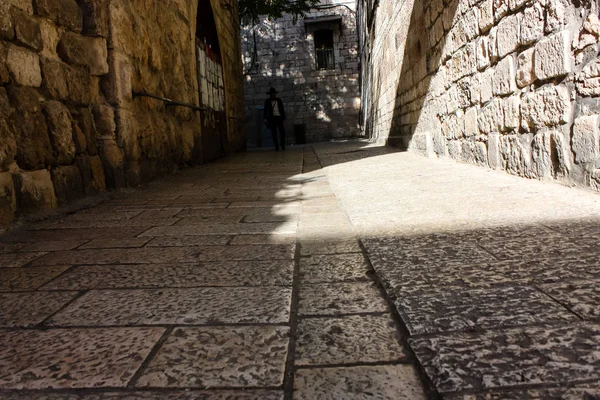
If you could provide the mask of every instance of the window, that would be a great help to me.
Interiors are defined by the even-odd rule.
[[[316,64],[318,70],[322,70],[335,69],[335,61],[333,39],[333,30],[319,30],[314,32],[314,38],[316,57]]]

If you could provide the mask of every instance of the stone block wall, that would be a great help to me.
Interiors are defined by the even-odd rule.
[[[257,136],[263,128],[259,109],[263,106],[270,88],[275,87],[284,103],[288,117],[286,125],[287,141],[294,144],[294,125],[305,125],[307,141],[319,141],[334,138],[357,136],[361,133],[359,127],[359,85],[358,40],[356,28],[355,1],[333,0],[320,3],[330,8],[315,10],[296,21],[289,15],[274,21],[264,19],[256,28],[257,56],[253,57],[254,40],[251,26],[242,28],[242,47],[246,71],[245,88],[245,124],[246,136],[249,146],[257,146]],[[317,70],[313,34],[316,29],[331,29],[334,33],[335,70]],[[304,23],[312,18],[337,15],[342,17],[341,28],[338,22],[312,25]]]
[[[132,98],[132,90],[168,98],[190,104],[198,104],[197,85],[195,77],[194,37],[192,23],[195,19],[195,13],[183,2],[174,2],[170,8],[157,1],[125,0],[113,0],[110,5],[111,33],[109,59],[112,69],[106,83],[111,89],[107,100],[112,107],[105,110],[115,115],[107,115],[107,120],[116,122],[119,126],[117,137],[111,137],[113,147],[123,148],[126,179],[133,184],[145,181],[158,174],[165,173],[191,160],[195,142],[200,140],[200,115],[188,108],[178,107],[166,107],[164,103],[155,99],[139,97]],[[112,129],[117,128],[113,122]]]
[[[436,0],[396,2],[391,0],[382,0],[376,6],[365,0],[360,3],[361,38],[367,63],[363,76],[363,95],[367,103],[365,128],[371,137],[384,139],[393,145],[410,149],[429,156],[441,156],[502,170],[528,178],[553,179],[600,189],[600,59],[598,1],[537,0]]]
[[[75,0],[5,0],[0,3],[0,225],[8,224],[16,215],[37,211],[42,208],[51,208],[105,189],[106,177],[104,166],[107,155],[101,140],[103,135],[96,129],[101,93],[100,82],[108,72],[106,37],[89,35],[91,28],[87,25],[84,13]]]
[[[147,93],[191,104],[199,104],[199,93],[197,76],[195,31],[197,13],[211,10],[198,10],[198,2],[173,2],[170,7],[165,7],[163,2],[158,0],[112,0],[110,5],[111,37],[109,56],[111,71],[106,86],[110,88],[108,101],[114,107],[118,133],[117,145],[123,148],[128,184],[134,184],[146,181],[157,175],[166,173],[182,165],[201,162],[202,158],[200,114],[188,108],[178,107],[166,107],[162,102],[149,98],[132,98],[131,91]],[[229,152],[243,150],[243,142],[240,123],[242,117],[243,89],[241,78],[240,37],[236,1],[230,0],[225,2],[211,1],[223,59],[228,122]]]
[[[132,91],[141,91],[192,104],[198,104],[195,45],[197,2],[173,1],[167,7],[162,0],[4,0],[0,2],[0,226],[10,223],[15,217],[47,208],[53,208],[106,189],[132,186],[183,166],[203,161],[201,151],[196,144],[202,135],[198,113],[186,108],[167,107],[162,102],[145,98],[132,98]],[[243,84],[241,79],[240,38],[236,23],[237,1],[227,0],[213,3],[224,62],[228,117],[232,122],[228,126],[231,151],[242,150]]]

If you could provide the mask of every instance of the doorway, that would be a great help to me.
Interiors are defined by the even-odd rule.
[[[224,156],[227,145],[227,118],[225,108],[225,94],[223,70],[218,37],[210,0],[200,0],[198,5],[196,39],[197,74],[200,104],[205,110],[201,112],[201,120],[202,130],[201,134],[203,158],[204,162],[208,162]]]

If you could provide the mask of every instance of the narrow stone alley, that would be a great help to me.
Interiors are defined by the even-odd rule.
[[[164,399],[464,399],[587,399],[600,397],[600,197],[595,192],[520,178],[447,160],[430,159],[359,141],[292,147],[284,152],[249,152],[181,172],[137,189],[113,194],[111,199],[79,211],[27,225],[0,235],[0,398],[41,400]]]

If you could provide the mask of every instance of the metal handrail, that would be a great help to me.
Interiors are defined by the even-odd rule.
[[[206,108],[197,106],[192,104],[175,101],[167,98],[154,95],[143,92],[139,92],[133,91],[132,94],[133,97],[146,97],[158,100],[165,102],[167,106],[177,106],[186,107],[191,109],[195,111],[206,111]]]

